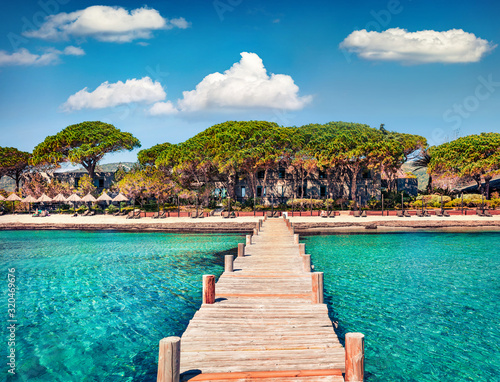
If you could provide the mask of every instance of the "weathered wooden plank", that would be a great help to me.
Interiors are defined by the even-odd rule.
[[[294,237],[283,219],[266,219],[246,243],[239,245],[239,255],[232,263],[232,270],[227,259],[226,271],[215,284],[215,300],[213,304],[204,304],[192,319],[182,337],[181,364],[182,380],[197,381],[260,381],[264,382],[305,381],[343,381],[342,372],[345,366],[345,352],[336,335],[328,315],[328,308],[322,303],[320,295],[321,282],[313,283],[314,274],[310,273],[310,260],[304,253],[304,245],[298,245],[298,235]]]

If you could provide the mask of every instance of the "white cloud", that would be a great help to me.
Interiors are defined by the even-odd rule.
[[[241,60],[223,73],[216,72],[208,75],[198,84],[194,90],[183,92],[183,98],[177,101],[176,110],[184,112],[209,111],[240,110],[252,108],[290,110],[297,110],[302,108],[313,98],[309,96],[299,97],[299,89],[290,76],[281,74],[268,74],[260,57],[254,53],[242,52]],[[150,114],[173,114],[172,104],[167,105],[163,104],[154,104],[150,110]]]
[[[381,32],[361,30],[352,32],[338,47],[357,54],[361,58],[369,60],[390,61],[396,61],[411,64],[436,63],[459,63],[478,62],[485,55],[494,49],[496,45],[460,29],[456,29],[440,32],[429,30],[413,32],[398,28],[394,28]]]
[[[84,109],[98,109],[116,106],[135,102],[149,104],[166,99],[166,93],[158,81],[153,82],[150,77],[145,77],[141,79],[128,79],[125,83],[120,81],[111,84],[106,81],[100,85],[92,92],[88,92],[85,88],[70,96],[66,102],[61,106],[62,110],[67,112]]]
[[[191,25],[183,17],[169,20],[161,16],[157,10],[143,7],[129,11],[121,7],[99,6],[90,6],[88,8],[70,13],[61,13],[48,16],[46,20],[38,30],[25,32],[24,36],[44,39],[65,40],[71,37],[83,38],[91,37],[100,41],[113,42],[129,42],[138,39],[147,39],[152,37],[152,31],[156,30],[177,28],[184,29]]]
[[[86,54],[80,47],[68,46],[62,51],[54,49],[48,49],[44,54],[34,54],[23,48],[18,51],[13,53],[9,53],[5,51],[0,51],[0,66],[6,66],[10,65],[15,66],[42,66],[60,63],[60,55],[73,55],[78,56]]]
[[[178,113],[178,109],[174,106],[172,102],[168,101],[164,102],[157,102],[149,109],[149,113],[152,115],[167,115],[174,114]]]

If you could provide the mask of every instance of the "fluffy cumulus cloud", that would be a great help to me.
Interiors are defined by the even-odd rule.
[[[297,110],[302,108],[311,100],[311,96],[300,97],[298,94],[299,90],[291,76],[282,74],[268,74],[260,57],[254,53],[242,52],[241,60],[223,73],[216,72],[208,75],[198,84],[194,90],[183,92],[183,98],[177,101],[176,106],[169,102],[157,103],[150,109],[150,113],[155,115],[164,114],[171,114],[179,111],[186,112],[225,110],[240,110],[252,108],[272,108],[290,110]]]
[[[27,49],[23,48],[16,52],[12,53],[4,51],[0,51],[0,66],[43,66],[52,64],[56,64],[60,62],[60,56],[66,55],[80,56],[86,54],[80,47],[68,46],[62,51],[54,49],[47,49],[43,54],[35,54],[28,51]]]
[[[191,25],[183,18],[169,19],[163,18],[157,10],[143,7],[129,11],[121,7],[101,6],[91,6],[85,9],[69,13],[61,13],[48,16],[45,21],[38,30],[24,32],[24,36],[37,38],[54,40],[69,39],[70,37],[83,38],[89,37],[108,42],[129,42],[138,39],[147,39],[152,37],[152,31],[156,30],[177,28],[184,29]]]
[[[363,59],[383,61],[395,61],[410,64],[437,63],[462,63],[477,62],[497,46],[492,43],[459,29],[454,29],[441,32],[430,30],[411,32],[397,27],[381,32],[361,30],[352,32],[340,45],[340,47],[356,54]]]
[[[166,94],[160,83],[156,81],[155,82],[149,77],[145,77],[141,79],[130,79],[125,82],[119,81],[115,83],[111,83],[105,82],[98,86],[94,91],[90,92],[85,88],[70,96],[66,102],[60,107],[64,111],[69,112],[84,109],[98,109],[117,106],[119,105],[133,103],[144,103],[149,104],[166,99]]]

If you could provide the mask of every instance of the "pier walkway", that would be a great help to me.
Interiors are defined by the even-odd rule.
[[[216,284],[212,276],[204,276],[204,303],[192,318],[178,345],[171,342],[172,337],[160,341],[160,349],[158,381],[178,381],[175,371],[172,379],[164,376],[166,369],[180,367],[180,381],[211,381],[215,382],[232,381],[274,381],[330,381],[335,382],[344,381],[345,363],[345,351],[333,329],[327,308],[323,301],[323,274],[311,272],[310,256],[305,254],[305,244],[298,244],[298,235],[294,235],[290,222],[280,218],[257,223],[253,236],[248,236],[246,245],[240,244],[237,259],[226,258],[226,269]],[[180,345],[180,365],[175,353]]]

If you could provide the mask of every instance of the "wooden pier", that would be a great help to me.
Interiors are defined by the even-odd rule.
[[[346,338],[347,354],[334,332],[323,297],[323,273],[311,272],[310,256],[305,254],[305,245],[299,243],[299,239],[288,220],[279,218],[257,222],[252,236],[248,235],[245,243],[238,246],[238,257],[233,261],[233,256],[226,256],[225,271],[216,284],[213,276],[207,274],[203,279],[203,304],[190,322],[181,339],[177,337],[169,337],[160,341],[158,380],[162,382],[193,381],[233,382],[244,381],[279,382],[292,381],[344,381],[359,382],[363,380],[364,345],[363,335],[351,332]]]

